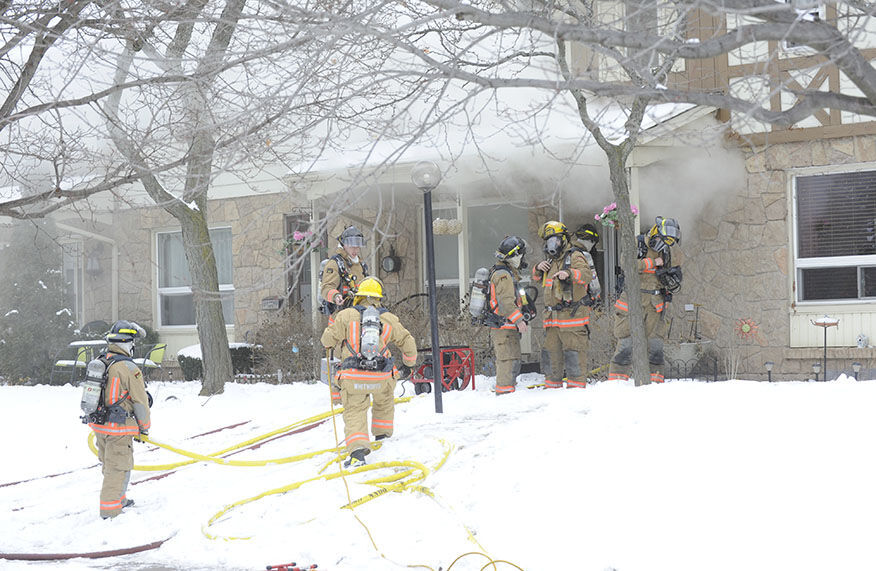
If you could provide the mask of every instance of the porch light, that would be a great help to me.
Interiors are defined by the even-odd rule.
[[[440,352],[438,329],[437,302],[437,291],[435,275],[433,221],[431,192],[437,187],[441,180],[441,172],[437,164],[431,161],[422,161],[415,164],[411,172],[411,181],[423,192],[424,200],[424,212],[426,251],[426,262],[431,332],[431,350],[434,364],[439,362]],[[442,394],[442,366],[432,366],[433,386],[436,413],[443,413]]]

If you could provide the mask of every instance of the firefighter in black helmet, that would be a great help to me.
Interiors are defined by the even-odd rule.
[[[643,310],[644,324],[648,347],[648,356],[650,367],[650,382],[664,382],[664,341],[667,334],[666,308],[674,293],[680,289],[682,275],[680,265],[673,266],[671,247],[681,242],[681,228],[675,219],[658,216],[649,231],[638,236],[638,267],[641,291],[638,298]],[[614,334],[617,341],[616,350],[609,367],[609,380],[629,380],[632,359],[632,344],[628,304],[637,297],[624,291],[615,304]]]
[[[131,359],[135,340],[145,336],[145,330],[136,323],[122,320],[115,323],[106,336],[108,347],[106,353],[98,357],[106,366],[106,380],[102,392],[101,418],[95,418],[88,424],[95,434],[99,460],[103,466],[103,481],[100,497],[100,516],[105,519],[115,517],[135,502],[125,496],[133,464],[132,438],[148,434],[151,424],[149,403],[141,371]]]
[[[335,253],[325,262],[320,274],[320,298],[323,304],[322,313],[331,314],[349,304],[356,289],[367,274],[367,266],[360,258],[361,250],[366,244],[365,236],[354,226],[347,226],[337,238],[338,246]]]
[[[567,228],[561,221],[548,221],[539,229],[539,237],[543,239],[546,258],[533,268],[533,281],[542,283],[544,291],[545,315],[543,321],[545,336],[542,353],[542,370],[545,376],[545,388],[563,388],[564,378],[567,388],[585,388],[587,380],[587,357],[589,346],[589,329],[590,307],[587,296],[587,287],[591,280],[591,268],[581,250],[571,245]]]
[[[484,323],[490,326],[490,337],[495,356],[496,374],[495,394],[499,395],[511,393],[516,390],[517,378],[521,368],[521,349],[520,342],[521,334],[527,331],[528,325],[522,310],[525,298],[519,286],[520,270],[525,268],[526,245],[524,240],[517,236],[506,236],[499,244],[495,253],[498,263],[491,268],[489,278],[489,290],[486,308],[492,319]]]

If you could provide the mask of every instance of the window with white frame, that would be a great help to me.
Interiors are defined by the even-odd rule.
[[[159,317],[158,321],[161,326],[192,326],[196,325],[190,274],[183,248],[181,232],[157,233],[158,283],[158,301]],[[217,266],[220,295],[225,323],[234,324],[234,294],[232,278],[232,237],[230,228],[210,229],[210,238],[212,243]]]
[[[778,3],[791,4],[794,8],[797,15],[798,21],[807,22],[817,22],[826,20],[826,7],[825,3],[818,0],[777,0]],[[816,51],[804,45],[789,41],[782,41],[782,48],[787,51],[794,52],[812,53]]]
[[[794,177],[796,248],[795,263],[797,302],[830,302],[876,299],[876,170]]]
[[[472,278],[479,267],[491,267],[496,263],[495,252],[500,241],[507,235],[518,235],[527,240],[529,248],[526,259],[531,260],[538,258],[540,250],[533,251],[533,247],[539,248],[540,244],[535,244],[527,237],[528,227],[528,213],[526,209],[507,204],[488,204],[482,205],[462,206],[467,220],[461,245],[457,234],[434,235],[436,285],[439,285],[439,297],[448,291],[458,296],[460,280],[460,256],[465,254],[467,259],[466,271],[468,275],[463,284],[464,289],[468,289],[468,280]],[[457,207],[433,209],[433,218],[454,219],[458,218]],[[525,279],[529,275],[528,270],[524,270],[521,277]]]

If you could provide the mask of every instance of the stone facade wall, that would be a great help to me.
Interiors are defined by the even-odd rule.
[[[789,169],[876,161],[876,142],[872,136],[862,136],[773,145],[762,149],[740,148],[745,157],[747,184],[735,194],[713,202],[691,229],[686,228],[681,248],[685,256],[683,289],[672,306],[672,318],[683,323],[690,321],[690,313],[684,311],[684,303],[699,305],[698,333],[709,342],[699,345],[718,357],[722,374],[751,379],[766,379],[765,361],[775,362],[772,379],[797,380],[813,376],[811,364],[823,356],[820,348],[790,349],[789,313],[791,309],[789,259],[791,229]],[[830,370],[843,369],[851,374],[851,361],[867,362],[876,355],[872,349],[828,348]],[[746,334],[741,330],[741,319],[757,325],[753,333]]]

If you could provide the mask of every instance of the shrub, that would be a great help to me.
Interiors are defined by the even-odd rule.
[[[261,361],[261,348],[257,346],[246,345],[240,346],[236,346],[230,347],[233,374],[252,374],[256,365]],[[185,380],[190,381],[202,379],[203,374],[203,363],[201,358],[183,355],[177,355],[177,361]]]
[[[300,304],[285,305],[278,311],[264,318],[254,332],[254,342],[259,348],[254,360],[253,372],[257,374],[276,374],[278,370],[282,372],[283,383],[319,379],[320,358],[326,356],[319,340],[326,317],[322,317],[320,327],[314,328],[312,321],[313,315],[309,308],[303,308]]]

